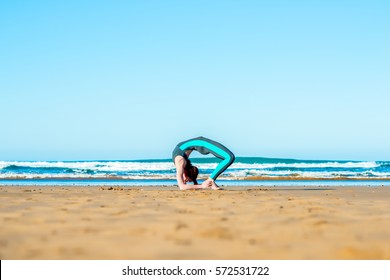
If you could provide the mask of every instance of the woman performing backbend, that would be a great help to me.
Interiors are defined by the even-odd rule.
[[[221,189],[215,182],[218,176],[223,172],[234,162],[235,158],[234,154],[224,146],[217,142],[204,137],[199,137],[180,142],[173,151],[172,158],[177,170],[176,174],[178,185],[181,190],[210,188],[216,190]],[[204,155],[211,153],[218,158],[222,160],[207,180],[206,180],[200,185],[198,185],[197,178],[199,172],[197,167],[192,165],[189,159],[190,153],[195,150]],[[186,182],[193,182],[193,185],[187,185]]]

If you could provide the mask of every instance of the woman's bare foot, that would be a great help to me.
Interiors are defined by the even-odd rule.
[[[203,189],[210,188],[214,190],[222,190],[222,188],[221,188],[217,185],[213,179],[209,178],[206,180],[201,184]]]
[[[212,188],[212,186],[213,180],[209,178],[210,179],[205,180],[201,185],[202,185],[202,188]]]
[[[210,179],[212,181],[211,188],[214,190],[222,190],[222,188],[217,185],[214,180]]]

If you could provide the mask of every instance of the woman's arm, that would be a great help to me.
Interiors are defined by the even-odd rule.
[[[180,156],[177,156],[175,159],[176,172],[176,176],[179,188],[182,190],[200,189],[209,188],[208,184],[196,185],[187,185],[184,179],[184,170],[186,162],[184,158]]]

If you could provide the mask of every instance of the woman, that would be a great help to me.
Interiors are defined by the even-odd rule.
[[[234,162],[235,158],[233,153],[220,143],[204,137],[199,137],[180,142],[173,151],[172,158],[176,167],[177,172],[176,174],[178,185],[181,190],[210,188],[217,190],[221,188],[214,182],[218,176],[230,166]],[[207,180],[200,185],[198,185],[197,178],[198,172],[198,168],[192,165],[189,159],[190,154],[194,150],[205,155],[210,153],[222,160]],[[187,185],[186,182],[193,182],[193,185]]]

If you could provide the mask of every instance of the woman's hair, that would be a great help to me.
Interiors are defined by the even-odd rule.
[[[188,178],[190,178],[192,182],[196,185],[198,184],[197,179],[197,177],[199,173],[199,171],[197,167],[192,165],[191,163],[187,162],[185,169],[185,173]]]

